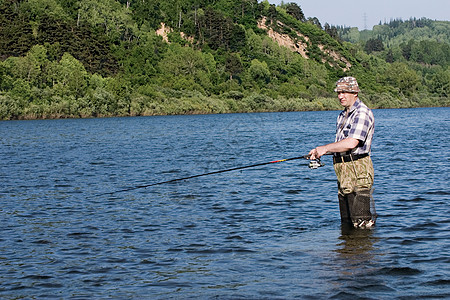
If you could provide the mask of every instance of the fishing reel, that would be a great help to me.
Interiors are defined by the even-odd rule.
[[[309,168],[312,169],[316,169],[325,165],[320,159],[314,159],[316,160],[311,160],[309,163]]]

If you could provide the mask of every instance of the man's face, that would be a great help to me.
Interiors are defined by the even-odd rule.
[[[349,108],[354,104],[357,98],[358,94],[356,93],[342,92],[338,92],[337,94],[340,101],[341,105],[348,109]]]

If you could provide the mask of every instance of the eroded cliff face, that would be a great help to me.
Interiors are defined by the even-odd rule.
[[[338,53],[332,50],[326,49],[325,49],[324,45],[319,44],[318,46],[321,50],[323,52],[327,54],[333,61],[339,65],[339,62],[341,62],[345,64],[345,67],[340,67],[344,70],[342,71],[346,71],[349,70],[351,66],[352,66],[350,62]],[[321,61],[324,63],[327,61],[324,59]],[[331,62],[330,65],[332,65]]]
[[[281,34],[266,26],[267,18],[263,17],[258,23],[258,28],[265,30],[270,38],[281,46],[287,47],[293,51],[298,53],[302,55],[305,59],[309,59],[307,53],[307,49],[310,43],[310,39],[308,37],[297,31],[294,31],[299,38],[300,39],[296,40],[292,39],[289,35],[285,34]],[[326,48],[325,45],[321,44],[317,45],[322,52],[332,60],[328,62],[331,66],[337,66],[341,67],[343,71],[347,71],[352,65],[347,59],[335,51]],[[280,27],[284,27],[285,25],[278,21],[277,25]],[[326,59],[322,59],[322,63],[328,63]],[[342,63],[346,66],[342,67]]]
[[[170,27],[165,25],[165,23],[161,23],[161,27],[156,31],[156,34],[162,37],[165,42],[169,43],[168,36],[169,33],[173,32],[173,29]],[[194,42],[194,38],[186,35],[185,33],[181,32],[180,31],[180,36],[184,39],[192,43]]]
[[[301,33],[297,32],[296,33],[299,37],[303,38],[305,42],[301,41],[294,41],[289,35],[276,32],[271,28],[268,28],[266,25],[267,18],[263,17],[257,24],[258,28],[265,30],[270,38],[274,41],[281,46],[287,47],[293,51],[298,53],[302,55],[306,59],[310,58],[306,55],[309,38]],[[280,27],[285,26],[281,22],[277,22]]]
[[[169,43],[168,38],[168,34],[172,31],[173,31],[170,27],[166,27],[165,23],[161,23],[161,27],[156,31],[156,35],[158,35],[162,37],[165,42]]]

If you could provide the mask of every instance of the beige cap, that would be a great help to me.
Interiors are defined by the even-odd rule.
[[[336,87],[334,91],[337,92],[344,92],[355,93],[359,93],[360,91],[357,81],[354,77],[343,77],[336,82]]]

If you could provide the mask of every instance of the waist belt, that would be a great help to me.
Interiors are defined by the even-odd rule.
[[[369,156],[368,152],[363,154],[354,154],[342,155],[338,154],[333,156],[333,164],[345,162],[355,161],[362,158]]]

